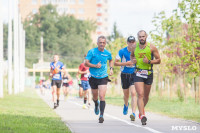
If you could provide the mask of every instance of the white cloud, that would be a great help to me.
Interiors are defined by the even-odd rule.
[[[164,10],[165,11],[167,15],[169,15],[171,11],[177,7],[178,1],[179,0],[122,0],[109,0],[110,7],[109,11],[110,21],[110,31],[112,30],[112,26],[114,22],[116,22],[119,30],[121,31],[123,35],[127,36],[131,34],[134,35],[141,29],[143,29],[147,31],[148,32],[153,29],[153,26],[151,22],[153,19],[154,13],[158,13]]]

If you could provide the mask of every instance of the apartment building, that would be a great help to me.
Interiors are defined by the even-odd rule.
[[[28,15],[38,13],[40,7],[44,5],[51,4],[56,6],[58,14],[63,15],[61,14],[74,15],[77,19],[84,20],[93,20],[95,21],[97,26],[96,33],[95,32],[92,36],[94,43],[96,40],[97,36],[102,35],[108,36],[109,35],[108,28],[108,18],[109,20],[108,11],[108,0],[19,0],[19,7],[22,18],[23,21]]]

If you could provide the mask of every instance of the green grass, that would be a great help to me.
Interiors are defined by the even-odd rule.
[[[172,117],[181,118],[189,120],[191,120],[195,121],[200,122],[200,105],[195,103],[194,99],[189,97],[187,103],[182,102],[175,98],[169,101],[168,98],[164,97],[160,98],[156,96],[152,96],[154,97],[150,97],[149,101],[146,107],[145,106],[145,110],[152,112],[153,112],[165,115]],[[124,103],[123,100],[123,96],[118,96],[116,97],[106,97],[106,103],[115,105],[122,106],[122,108]]]
[[[56,113],[45,103],[40,99],[34,90],[28,89],[23,93],[21,93],[17,95],[7,95],[2,99],[0,99],[0,132],[7,133],[48,133],[70,133],[70,130],[66,127],[64,122],[62,122],[60,117],[56,115]]]

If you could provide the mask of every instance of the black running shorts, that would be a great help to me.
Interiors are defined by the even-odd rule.
[[[153,73],[149,74],[151,75],[147,75],[149,76],[146,78],[139,77],[135,75],[134,78],[134,82],[144,82],[144,84],[148,85],[152,85],[153,81]]]
[[[102,78],[103,79],[99,79],[92,77],[89,78],[89,83],[91,87],[91,89],[98,89],[98,85],[107,85],[108,81],[109,81],[108,77]]]
[[[52,80],[52,81],[51,85],[53,86],[57,86],[55,87],[59,88],[61,87],[62,80]]]
[[[65,87],[69,87],[69,84],[67,83],[63,83],[64,88]]]
[[[132,85],[134,85],[134,77],[135,73],[130,74],[128,73],[121,73],[121,84],[123,89],[127,89]]]

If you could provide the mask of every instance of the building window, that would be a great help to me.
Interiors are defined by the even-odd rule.
[[[101,26],[98,26],[97,29],[97,31],[101,31],[102,27],[101,29]]]
[[[56,0],[51,0],[51,3],[54,4],[56,3]]]
[[[79,9],[79,14],[84,14],[84,9],[82,8]]]
[[[84,0],[79,0],[79,4],[84,4]]]
[[[64,11],[67,15],[68,11],[68,8],[64,8]]]
[[[102,8],[97,8],[97,13],[101,13],[102,12]]]
[[[32,12],[32,14],[36,14],[37,13],[37,9],[33,9]]]
[[[32,4],[36,5],[37,4],[37,0],[32,0]]]
[[[73,8],[71,8],[70,11],[71,14],[75,14],[75,9]]]
[[[60,3],[64,4],[68,2],[68,0],[58,0],[58,3]]]
[[[41,3],[43,5],[47,4],[46,3],[46,0],[42,0]]]
[[[97,22],[102,22],[102,18],[101,17],[97,17]]]
[[[70,0],[70,4],[75,4],[76,2],[76,0]]]
[[[103,19],[107,22],[108,20],[108,18]]]
[[[46,0],[46,4],[50,4],[51,1],[50,0]]]
[[[105,9],[106,14],[108,11],[108,9]]]
[[[97,0],[97,4],[101,4],[102,2],[102,0]]]

